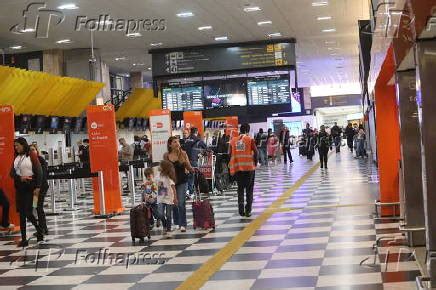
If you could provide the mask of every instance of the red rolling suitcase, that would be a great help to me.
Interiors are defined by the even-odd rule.
[[[130,210],[130,223],[131,235],[133,243],[135,243],[135,238],[139,238],[142,242],[146,236],[150,240],[150,225],[151,213],[151,209],[144,204],[139,204],[141,205],[136,206]]]
[[[192,201],[193,221],[193,228],[196,229],[196,228],[211,229],[209,228],[215,229],[215,224],[214,211],[212,206],[209,200],[205,199],[201,201],[201,194],[200,187],[199,185],[204,177],[201,173],[197,171],[194,176],[194,182],[196,194],[193,203]]]

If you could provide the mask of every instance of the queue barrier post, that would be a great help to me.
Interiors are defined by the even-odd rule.
[[[135,186],[135,174],[133,165],[129,165],[128,180],[128,185],[131,196],[131,207],[134,207],[136,202],[135,199],[135,193],[136,195]]]
[[[56,180],[53,179],[49,180],[49,185],[51,192],[51,199],[50,204],[51,202],[51,212],[47,212],[46,214],[47,216],[51,216],[60,215],[60,213],[58,212],[56,212],[56,200],[55,198],[56,194],[55,185],[55,181]]]
[[[99,201],[100,208],[100,212],[93,217],[97,218],[100,218],[105,219],[110,218],[115,215],[114,214],[106,213],[105,195],[104,180],[104,175],[103,171],[98,171],[98,182],[100,197],[99,196],[100,202]]]
[[[69,200],[69,207],[63,210],[68,211],[74,211],[76,210],[75,205],[75,188],[74,179],[70,178],[72,179],[68,179]],[[71,175],[72,175],[72,171],[71,169],[67,171]]]

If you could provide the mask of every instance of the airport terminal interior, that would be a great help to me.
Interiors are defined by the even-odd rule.
[[[0,21],[0,289],[160,289],[184,289],[405,290],[436,289],[436,158],[434,125],[436,121],[436,0],[45,0],[1,0]]]

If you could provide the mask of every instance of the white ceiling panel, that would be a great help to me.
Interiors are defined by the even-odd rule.
[[[10,26],[23,21],[23,9],[33,1],[17,0],[1,0],[2,8],[0,12],[0,47],[11,53],[10,47],[16,45],[24,46],[21,51],[29,51],[53,48],[71,49],[90,47],[90,31],[74,31],[76,16],[87,16],[94,19],[100,15],[109,14],[112,18],[129,19],[154,18],[165,19],[168,28],[164,31],[152,32],[143,32],[141,37],[129,38],[122,32],[95,32],[95,46],[100,49],[104,60],[108,63],[113,71],[125,72],[143,70],[147,74],[151,73],[146,69],[151,66],[151,58],[147,53],[151,43],[161,42],[163,47],[173,47],[197,45],[214,44],[216,36],[229,36],[229,42],[239,42],[263,40],[269,39],[266,34],[280,32],[284,38],[293,37],[297,39],[297,54],[299,82],[300,86],[330,85],[342,82],[350,83],[359,81],[358,54],[358,20],[369,18],[368,0],[328,0],[328,6],[312,7],[312,3],[320,0],[163,0],[45,0],[48,8],[54,9],[62,4],[73,3],[80,8],[76,10],[64,10],[65,21],[57,26],[51,26],[49,37],[44,39],[36,39],[33,32],[19,35],[9,32]],[[187,11],[193,12],[195,16],[188,18],[178,18],[175,14]],[[263,10],[247,13],[242,10],[247,6],[258,6]],[[57,39],[72,39],[72,44],[56,44]],[[198,26],[213,25],[213,30],[198,31]],[[257,22],[271,20],[272,24],[258,26]],[[336,32],[322,32],[322,30],[335,28]],[[318,21],[317,17],[328,17],[332,19]],[[115,61],[115,57],[127,57],[122,61]],[[134,63],[142,65],[133,66]]]

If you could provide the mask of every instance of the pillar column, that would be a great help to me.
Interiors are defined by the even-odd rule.
[[[65,75],[70,77],[74,77],[92,81],[103,82],[105,83],[105,88],[97,95],[96,99],[95,104],[102,104],[106,101],[110,99],[110,91],[109,70],[107,66],[101,61],[100,52],[98,49],[94,50],[94,55],[95,61],[93,62],[90,61],[91,57],[91,49],[86,48],[84,49],[76,49],[68,50],[64,52],[65,67]]]
[[[418,110],[416,102],[416,70],[396,72],[397,86],[397,97],[399,105],[400,138],[401,146],[401,151],[402,169],[401,167],[403,193],[401,195],[401,200],[404,205],[404,211],[405,221],[408,226],[422,227],[425,223],[424,216],[424,208],[422,186],[422,177],[421,154],[416,154],[421,151],[421,137],[419,127],[418,114]],[[425,232],[414,234],[413,238],[414,246],[425,246]]]
[[[135,88],[144,88],[143,75],[143,73],[141,72],[130,72],[130,85],[132,89]]]
[[[436,75],[436,41],[421,41],[417,42],[416,56],[417,66],[417,79],[416,81],[418,112],[421,131],[422,172],[423,189],[427,247],[429,255],[429,259],[427,263],[428,271],[431,278],[431,287],[436,287],[436,212],[435,208],[436,202],[436,152],[435,148],[436,140],[436,131],[435,127],[436,121],[436,84],[434,76]],[[417,150],[416,154],[421,154]]]
[[[50,49],[52,50],[47,50],[43,51],[43,71],[47,73],[59,76],[64,76],[64,57],[63,50],[57,49]]]
[[[387,202],[399,202],[399,167],[400,153],[399,134],[398,109],[396,99],[395,87],[382,84],[375,87],[376,113],[376,131],[379,173],[380,200],[382,203]],[[391,207],[382,207],[382,215],[386,216],[395,214]]]

